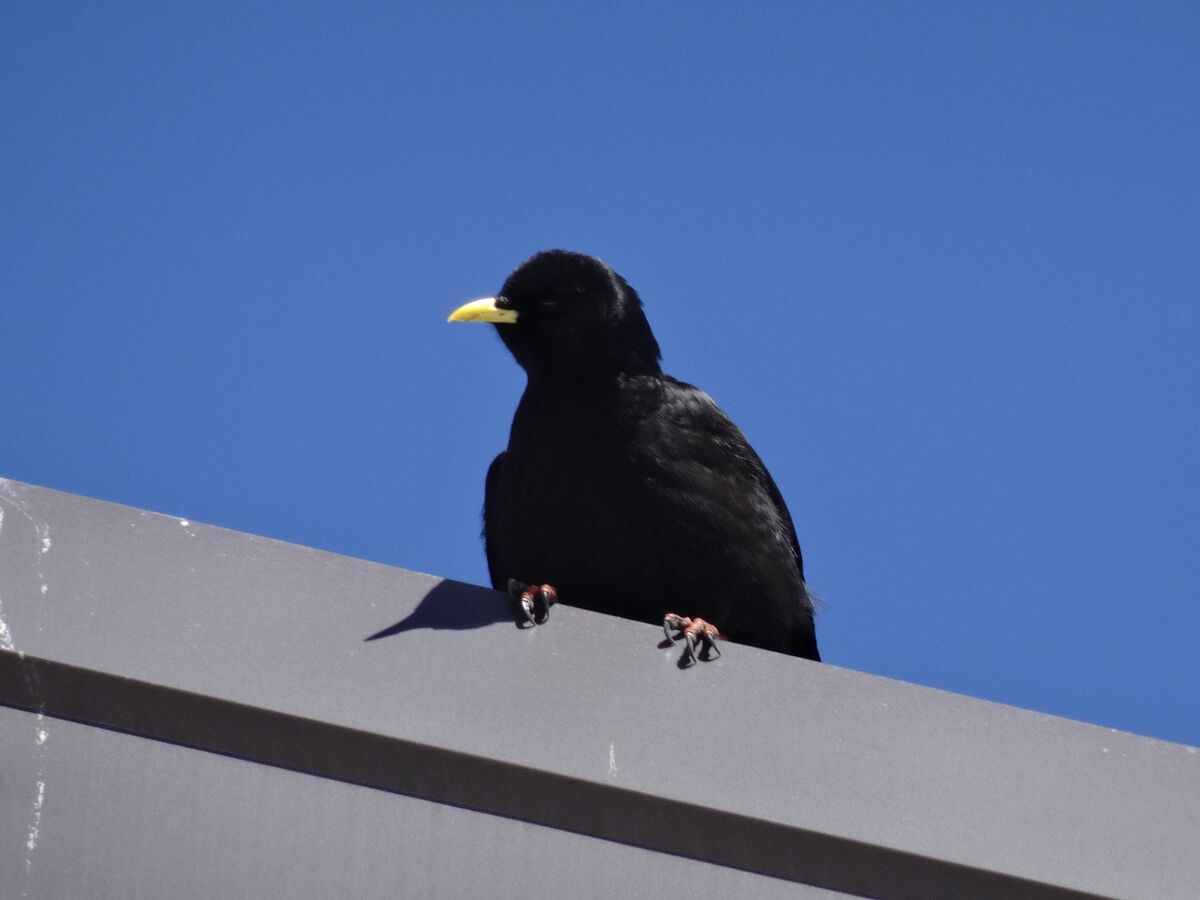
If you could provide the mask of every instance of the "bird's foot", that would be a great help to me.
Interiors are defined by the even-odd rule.
[[[681,616],[674,613],[667,613],[663,621],[663,629],[668,641],[673,642],[682,637],[685,643],[685,648],[680,663],[684,666],[688,666],[702,659],[710,660],[720,656],[721,652],[715,642],[722,637],[716,627],[703,619]]]
[[[509,595],[518,606],[524,622],[532,626],[545,623],[548,619],[550,609],[557,601],[557,591],[551,584],[532,585],[510,578],[508,582]]]

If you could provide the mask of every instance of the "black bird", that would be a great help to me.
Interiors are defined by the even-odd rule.
[[[802,558],[793,522],[777,486],[742,433],[705,392],[662,373],[660,351],[635,289],[602,261],[577,253],[551,249],[533,256],[510,275],[497,296],[468,303],[451,313],[450,321],[490,321],[527,375],[527,385],[514,417],[507,450],[497,456],[486,475],[484,535],[492,585],[523,600],[527,619],[545,621],[556,592],[570,605],[663,625],[670,638],[686,633],[691,659],[716,653],[715,632],[733,641],[818,660],[812,600],[805,586]]]

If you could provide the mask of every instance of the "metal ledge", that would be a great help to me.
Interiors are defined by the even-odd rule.
[[[608,841],[749,873],[845,893],[879,897],[1192,896],[1200,871],[1194,848],[1200,845],[1200,756],[1196,750],[738,646],[718,661],[681,671],[653,627],[560,606],[543,628],[518,630],[503,595],[483,589],[13,482],[0,484],[0,704],[241,760],[375,789],[599,839],[570,843],[572,854],[600,856]],[[0,846],[0,869],[22,862],[33,873],[27,847]],[[251,767],[251,784],[268,782],[270,769]],[[197,762],[194,792],[210,790]],[[82,755],[71,763],[85,770],[99,761]],[[104,808],[78,813],[104,822]]]

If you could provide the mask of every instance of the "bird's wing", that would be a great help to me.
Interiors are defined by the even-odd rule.
[[[483,513],[483,523],[484,537],[489,573],[493,587],[498,590],[505,590],[508,578],[513,574],[510,570],[510,555],[504,544],[504,533],[506,529],[502,528],[502,499],[506,493],[505,484],[505,452],[500,452],[493,461],[488,470],[485,482],[485,497]]]
[[[674,531],[661,539],[677,547],[692,548],[689,558],[694,570],[692,589],[717,606],[719,626],[734,639],[818,660],[810,597],[804,585],[801,556],[795,528],[779,489],[740,430],[707,394],[691,385],[663,377],[660,398],[653,413],[644,417],[642,446],[658,484],[659,509],[667,509]]]
[[[691,478],[691,484],[708,484],[711,491],[728,499],[732,508],[739,507],[743,515],[755,516],[791,550],[799,577],[803,581],[803,562],[796,529],[781,492],[760,458],[738,427],[705,392],[695,386],[664,376],[664,392],[660,415],[656,417],[661,433],[655,442],[663,455],[672,454],[674,459],[664,458],[665,465],[698,467],[702,471]]]
[[[762,474],[762,483],[773,503],[784,525],[790,538],[790,542],[795,554],[801,580],[804,580],[803,558],[793,520],[782,495],[770,474],[751,446],[747,443],[746,447],[757,462]]]

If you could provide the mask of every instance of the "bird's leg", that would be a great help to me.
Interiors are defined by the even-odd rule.
[[[551,584],[532,585],[510,578],[508,582],[508,591],[510,596],[518,605],[526,622],[531,625],[542,624],[548,620],[550,607],[557,602],[557,591]]]
[[[663,629],[667,639],[672,642],[682,637],[686,647],[682,660],[686,666],[689,659],[694,662],[700,659],[697,642],[705,653],[705,659],[711,659],[722,654],[715,642],[722,637],[716,627],[703,619],[681,616],[674,613],[667,613],[663,621]]]

